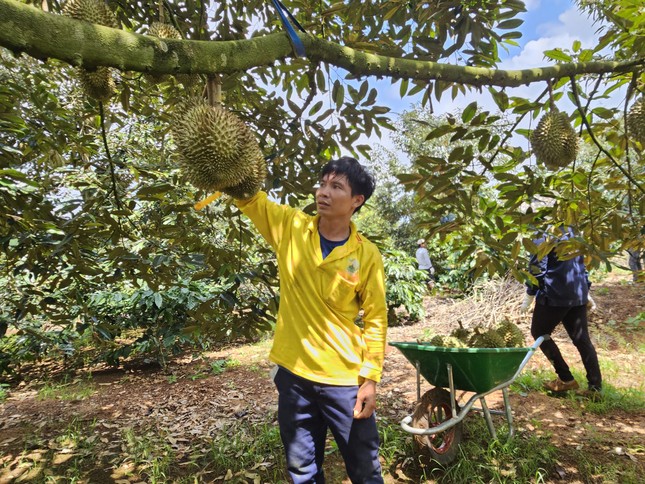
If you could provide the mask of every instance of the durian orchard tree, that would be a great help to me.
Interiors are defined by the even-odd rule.
[[[297,33],[307,55],[298,58],[271,2],[257,0],[207,1],[104,1],[118,28],[101,14],[74,15],[62,1],[0,1],[0,115],[0,265],[11,289],[4,327],[39,312],[62,323],[87,319],[87,294],[110,283],[153,288],[153,306],[164,308],[163,290],[183,279],[227,277],[229,291],[200,301],[195,314],[216,313],[222,300],[236,309],[230,314],[256,314],[268,292],[248,289],[270,287],[275,267],[260,265],[270,257],[225,196],[198,213],[192,203],[208,195],[186,183],[170,132],[186,98],[203,96],[205,88],[254,131],[269,167],[265,187],[287,203],[299,204],[310,195],[322,162],[344,151],[369,157],[369,148],[358,141],[392,127],[387,107],[380,105],[374,82],[385,77],[399,83],[402,98],[420,94],[426,107],[443,97],[492,95],[499,112],[482,111],[475,100],[458,118],[445,116],[425,137],[448,140],[445,155],[416,157],[414,171],[400,179],[417,194],[418,207],[428,207],[428,230],[438,232],[466,230],[474,234],[462,249],[473,261],[474,272],[504,272],[510,268],[522,279],[521,249],[531,249],[532,226],[538,217],[576,224],[581,236],[573,249],[583,251],[595,265],[619,249],[641,246],[645,201],[643,143],[645,72],[645,17],[640,0],[579,1],[579,6],[600,21],[600,44],[583,50],[579,43],[544,53],[551,65],[516,71],[498,70],[499,50],[515,45],[524,5],[520,0],[404,1],[285,1],[307,33]],[[513,134],[529,138],[532,133],[519,125],[523,119],[537,120],[557,107],[565,96],[577,107],[565,114],[592,156],[589,164],[577,161],[556,170],[532,161],[528,142],[516,147]],[[465,217],[448,226],[432,226],[434,211],[477,214],[482,223],[470,227]],[[544,85],[544,94],[532,100],[512,96],[507,88],[534,83]],[[545,196],[554,202],[548,209],[528,211],[524,207]],[[626,94],[614,107],[601,102],[619,89]],[[102,76],[95,91],[86,78]],[[499,198],[489,196],[492,184]]]

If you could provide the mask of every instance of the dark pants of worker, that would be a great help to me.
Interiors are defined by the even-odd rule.
[[[601,390],[602,385],[602,379],[596,351],[589,335],[587,317],[587,309],[586,305],[570,307],[562,307],[548,306],[536,303],[532,318],[531,333],[534,339],[545,334],[551,335],[561,321],[579,354],[586,371],[589,389]],[[544,354],[551,362],[560,380],[565,381],[570,381],[574,379],[568,366],[555,342],[551,339],[543,342],[540,347]]]
[[[307,483],[324,483],[323,463],[327,431],[329,427],[343,457],[348,475],[352,483],[377,484],[383,483],[380,463],[378,458],[379,440],[374,413],[369,419],[353,419],[353,412],[357,397],[358,386],[340,386],[320,384],[299,377],[280,367],[274,380],[279,393],[278,416],[281,438],[285,449],[288,471],[294,484]]]

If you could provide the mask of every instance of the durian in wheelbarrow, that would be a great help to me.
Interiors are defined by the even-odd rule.
[[[627,115],[627,123],[630,135],[636,140],[645,146],[645,95],[633,104]]]
[[[491,328],[482,332],[480,328],[475,328],[474,334],[469,341],[468,346],[472,348],[500,348],[505,347],[504,339],[502,337],[495,329]]]
[[[450,333],[450,336],[456,338],[465,344],[467,344],[469,340],[471,335],[470,331],[463,327],[461,321],[458,321],[459,327],[454,330]]]
[[[65,5],[63,9],[63,14],[72,18],[113,28],[119,28],[118,22],[116,17],[103,1],[97,0],[69,0]],[[116,87],[112,68],[101,66],[94,70],[78,69],[78,78],[85,93],[89,96],[100,101],[107,101],[116,93]]]
[[[191,184],[200,189],[210,192],[222,191],[236,198],[249,198],[260,190],[266,177],[266,164],[261,150],[253,133],[237,116],[221,106],[212,106],[202,102],[190,102],[173,121],[172,128],[173,135],[180,157],[181,167]]]
[[[524,347],[525,343],[524,335],[517,325],[505,319],[496,329],[497,333],[501,336],[504,342],[504,347]]]
[[[537,160],[549,168],[555,170],[567,166],[575,160],[578,152],[578,137],[569,120],[566,114],[554,109],[543,115],[536,128],[531,135],[530,140],[532,148]]]

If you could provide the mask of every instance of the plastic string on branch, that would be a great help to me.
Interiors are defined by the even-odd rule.
[[[261,189],[267,174],[266,162],[253,132],[234,114],[222,106],[219,101],[219,90],[209,79],[209,103],[202,99],[188,100],[181,108],[172,125],[172,131],[179,156],[180,166],[188,181],[197,188],[213,194],[195,205],[195,209],[200,210],[221,196],[222,192],[236,199],[246,199],[252,197]]]
[[[298,29],[304,33],[306,33],[305,29],[300,24],[280,0],[271,0],[277,11],[283,25],[287,33],[296,57],[304,57],[306,56],[304,44],[297,34],[295,30],[288,20],[290,20]]]

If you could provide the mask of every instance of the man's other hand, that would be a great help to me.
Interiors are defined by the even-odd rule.
[[[376,382],[372,380],[366,379],[364,383],[360,387],[358,391],[356,404],[353,413],[355,419],[363,419],[368,418],[372,415],[376,408]]]

